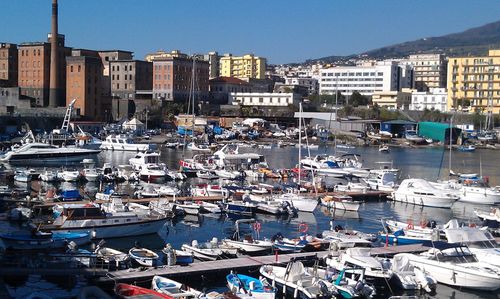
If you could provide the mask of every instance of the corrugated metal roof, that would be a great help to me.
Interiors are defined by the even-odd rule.
[[[416,122],[405,120],[391,120],[389,121],[385,121],[381,123],[386,124],[391,124],[400,125],[413,124],[411,125],[417,124]]]

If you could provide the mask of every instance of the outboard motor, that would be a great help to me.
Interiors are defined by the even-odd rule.
[[[430,227],[433,229],[436,228],[436,224],[437,226],[436,221],[432,220],[430,223]]]

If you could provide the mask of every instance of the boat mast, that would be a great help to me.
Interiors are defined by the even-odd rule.
[[[301,134],[302,126],[302,104],[303,103],[299,102],[299,141],[298,160],[298,178],[299,192],[300,194],[300,190],[301,172],[301,144],[302,132]]]
[[[449,173],[451,176],[452,172],[453,174],[451,166],[452,152],[452,141],[453,123],[453,119],[454,115],[452,114],[450,121],[450,125],[449,144]]]
[[[190,87],[188,98],[188,105],[186,113],[187,114],[191,113],[190,112],[191,110],[192,118],[192,141],[194,144],[194,132],[195,124],[194,101],[195,71],[195,61],[196,57],[197,56],[193,55],[193,61],[191,78]],[[185,135],[184,133],[183,150],[182,155],[184,158],[186,147],[187,131],[187,126],[185,126],[184,131]]]

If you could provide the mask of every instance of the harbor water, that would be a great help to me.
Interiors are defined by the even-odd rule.
[[[255,218],[262,223],[261,236],[269,238],[279,232],[288,237],[295,237],[299,235],[299,225],[303,223],[307,224],[309,234],[314,235],[328,229],[332,220],[337,225],[372,233],[380,232],[382,228],[380,218],[391,217],[404,222],[410,221],[433,220],[442,223],[456,217],[462,223],[479,222],[473,212],[475,208],[490,209],[485,206],[456,202],[451,209],[433,208],[382,200],[363,203],[358,212],[340,211],[331,211],[324,207],[318,206],[314,213],[300,212],[297,217],[277,217],[272,215],[256,214]],[[391,148],[390,153],[380,153],[376,147],[359,147],[352,149],[336,149],[332,147],[321,146],[315,150],[311,150],[310,155],[322,154],[341,155],[343,151],[360,155],[364,167],[373,168],[380,168],[385,165],[400,168],[400,179],[411,177],[433,180],[448,179],[449,167],[449,151],[439,147],[413,148]],[[188,215],[168,221],[157,235],[110,239],[106,241],[107,246],[127,252],[137,241],[144,247],[160,252],[166,242],[177,248],[193,240],[208,241],[214,237],[220,240],[230,236],[234,230],[234,217],[211,214],[205,214],[198,216]],[[486,149],[477,149],[474,153],[452,151],[451,169],[457,173],[478,173],[488,177],[492,186],[500,185],[500,156],[498,151]],[[253,148],[240,148],[240,152],[255,152],[265,155],[271,169],[294,168],[298,161],[298,148],[294,147],[279,148],[274,145],[271,149]],[[498,298],[497,293],[477,292],[453,288],[440,284],[437,289],[437,294],[430,298]],[[128,160],[136,153],[102,151],[97,158],[98,167],[106,162],[116,166],[120,164],[128,164]],[[182,149],[173,149],[161,148],[161,159],[171,169],[177,169],[179,160],[183,158]],[[200,280],[201,287],[224,289],[224,275],[206,281]],[[88,183],[82,186],[74,186],[70,183],[63,183],[57,187],[65,188],[77,187],[89,194],[95,193],[100,186],[95,183]],[[183,182],[171,182],[167,184],[177,184],[184,190],[195,184],[207,182],[194,178],[189,178]],[[43,190],[51,186],[37,182],[27,186],[35,190]],[[385,298],[398,292],[384,288],[377,298]],[[5,231],[17,229],[10,224],[0,221],[0,231]],[[125,183],[117,186],[118,190],[132,191],[134,186]],[[302,149],[302,156],[309,155],[308,150]],[[268,179],[262,182],[271,184],[276,182]],[[242,227],[250,233],[251,227]]]

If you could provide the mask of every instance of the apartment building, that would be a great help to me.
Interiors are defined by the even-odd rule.
[[[229,93],[229,100],[232,105],[249,106],[267,106],[286,107],[290,105],[298,105],[299,101],[301,100],[301,96],[299,94],[289,93]]]
[[[0,87],[14,87],[18,86],[18,50],[16,44],[4,43],[0,43]]]
[[[448,84],[447,89],[448,99],[447,104],[449,110],[463,109],[470,103],[471,112],[478,111],[483,112],[490,111],[496,114],[500,112],[500,49],[489,51],[487,56],[455,57],[450,57],[448,61]]]
[[[418,91],[427,91],[432,88],[446,88],[447,68],[447,64],[445,56],[442,54],[416,54],[411,56],[404,62],[413,67],[415,87]]]
[[[429,91],[414,91],[411,95],[411,99],[410,110],[417,110],[421,111],[426,109],[433,110],[438,110],[442,112],[448,112],[447,97],[447,92],[446,88],[430,88]]]
[[[258,57],[252,54],[248,54],[243,56],[232,56],[232,54],[225,54],[220,60],[220,75],[226,77],[246,78],[263,79],[265,78],[266,68],[266,59],[262,57]]]

